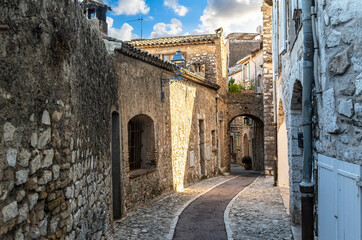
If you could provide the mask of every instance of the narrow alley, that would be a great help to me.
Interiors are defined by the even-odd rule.
[[[293,239],[290,224],[290,219],[283,204],[279,188],[273,186],[273,176],[261,176],[258,171],[246,171],[240,166],[232,164],[231,169],[231,174],[227,176],[220,176],[204,180],[183,190],[161,199],[147,206],[140,208],[116,223],[114,239],[138,240],[143,239],[147,240],[158,239],[201,239],[215,240],[230,239]]]
[[[361,0],[205,0],[197,1],[175,0],[0,0],[0,240],[48,239],[53,240],[194,240],[362,240],[362,15]]]

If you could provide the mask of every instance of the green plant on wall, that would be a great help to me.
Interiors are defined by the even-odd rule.
[[[248,86],[247,90],[255,90],[256,89],[255,82],[254,78],[253,77],[250,81],[250,85]]]
[[[228,84],[229,92],[235,93],[239,93],[242,91],[240,90],[245,90],[245,87],[239,84],[237,84],[235,83],[235,79],[231,78],[230,79]]]

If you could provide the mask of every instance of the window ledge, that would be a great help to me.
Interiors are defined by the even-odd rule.
[[[129,173],[129,179],[134,179],[148,174],[156,171],[156,168],[147,169],[143,168],[144,169],[139,169],[133,170],[130,172]]]

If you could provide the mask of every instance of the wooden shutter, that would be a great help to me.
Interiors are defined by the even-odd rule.
[[[279,0],[279,22],[279,54],[282,54],[286,49],[286,23],[287,19],[286,18],[287,14],[286,7],[286,0]]]
[[[322,155],[318,155],[318,219],[319,239],[326,239],[330,240],[337,239],[362,239],[361,222],[362,215],[361,212],[362,208],[361,191],[360,180],[361,182],[361,166],[342,161]]]

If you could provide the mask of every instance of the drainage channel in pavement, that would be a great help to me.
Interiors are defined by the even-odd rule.
[[[254,175],[247,176],[241,176],[231,180],[216,187],[210,191],[202,195],[187,206],[179,217],[173,237],[174,240],[190,240],[194,239],[201,240],[205,239],[210,240],[220,240],[227,239],[227,237],[224,220],[224,211],[229,202],[244,188],[253,182],[258,175]]]

